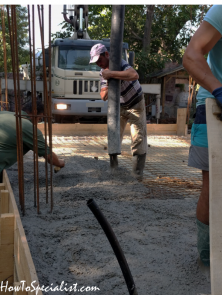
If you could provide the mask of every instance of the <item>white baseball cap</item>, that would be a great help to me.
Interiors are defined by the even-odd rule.
[[[99,58],[101,53],[103,53],[107,51],[107,48],[105,47],[106,46],[100,43],[97,44],[95,44],[91,49],[90,54],[91,58],[89,63],[93,63],[97,62]]]

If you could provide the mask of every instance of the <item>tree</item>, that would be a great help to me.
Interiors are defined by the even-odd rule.
[[[29,62],[30,59],[29,54],[29,50],[24,48],[25,46],[28,42],[28,25],[27,8],[19,5],[16,8],[17,30],[17,31],[18,52],[19,64],[25,64],[25,62]],[[5,22],[5,31],[6,41],[7,63],[7,71],[11,73],[12,69],[10,42],[8,23],[6,7],[5,5],[1,6],[3,10]],[[0,44],[1,42],[0,51],[0,72],[4,72],[4,67],[3,46],[3,39],[2,30],[0,32]],[[1,13],[0,12],[0,25],[2,29],[2,18]]]

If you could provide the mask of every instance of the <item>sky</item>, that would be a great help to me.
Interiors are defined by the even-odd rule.
[[[56,32],[61,30],[61,26],[58,25],[64,20],[62,12],[63,10],[63,5],[51,5],[51,33],[56,33]],[[49,16],[48,18],[49,13],[48,11],[49,5],[44,5],[44,42],[45,46],[48,45],[49,41]],[[39,19],[37,5],[35,5],[35,47],[36,49],[40,48],[41,50],[41,41],[39,25]],[[30,11],[32,10],[32,6],[30,4]]]

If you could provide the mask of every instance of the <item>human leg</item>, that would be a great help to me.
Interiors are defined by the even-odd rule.
[[[203,179],[202,188],[200,196],[198,201],[196,213],[197,219],[196,221],[197,225],[197,247],[200,257],[201,261],[205,264],[203,265],[209,266],[210,262],[210,251],[209,230],[209,172],[207,171],[202,171]]]
[[[128,119],[128,115],[126,110],[121,107],[120,108],[120,136],[121,144],[123,139],[125,129]]]
[[[202,180],[203,180],[201,193],[198,201],[197,206],[196,215],[198,220],[203,223],[207,225],[209,225],[209,171],[202,171]]]
[[[143,99],[129,110],[128,120],[130,124],[131,134],[131,149],[133,156],[135,155],[139,155],[146,154],[148,149],[147,146],[147,132],[146,119],[145,104],[144,99]]]
[[[142,99],[139,103],[134,106],[129,110],[128,111],[128,115],[131,131],[131,148],[133,156],[133,172],[135,176],[141,178],[143,174],[143,172],[145,165],[147,150],[147,135],[146,120],[145,103]]]

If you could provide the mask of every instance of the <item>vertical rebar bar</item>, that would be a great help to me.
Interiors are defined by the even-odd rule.
[[[52,161],[52,120],[51,101],[51,5],[49,5],[49,65],[48,70],[49,88],[48,104],[49,118],[48,122],[49,134],[49,138],[50,156],[50,177],[51,195],[51,213],[53,209],[53,180]]]
[[[14,93],[14,98],[16,98],[16,91],[17,93],[16,86],[15,73],[14,68],[15,70],[14,52],[14,48],[13,44],[14,44],[13,34],[11,28],[10,9],[10,7],[11,6],[7,5],[7,11],[8,25],[10,41],[11,54],[12,62],[13,75]],[[15,111],[16,115],[18,113],[17,106],[17,99],[15,99]],[[16,117],[16,130],[18,130],[18,117]],[[16,140],[17,146],[18,148],[19,143],[19,139],[17,135]],[[18,168],[18,179],[20,179],[20,176],[21,172]],[[21,205],[21,196],[19,192],[19,197],[20,207]],[[18,149],[17,147],[17,159],[19,158],[19,154]],[[12,13],[11,11],[11,15]],[[12,11],[12,8],[11,10]]]
[[[40,5],[37,5],[38,9],[39,21],[40,31],[42,48],[43,64],[43,73],[44,101],[44,120],[45,140],[45,165],[46,185],[46,203],[48,203],[48,173],[47,154],[47,116],[46,118],[48,111],[48,93],[47,86],[46,67],[45,57],[44,40],[44,33],[43,35],[44,29],[44,10],[43,5],[41,5],[42,11],[42,19],[41,16],[40,9]]]
[[[5,81],[5,100],[6,108],[7,112],[9,110],[8,105],[8,88],[7,71],[7,57],[6,46],[5,29],[5,19],[4,6],[1,6],[1,11],[2,25],[2,29],[3,43],[4,65]]]
[[[29,39],[30,57],[30,69],[31,87],[32,105],[32,115],[36,116],[36,96],[34,92],[34,88],[33,69],[32,57],[33,55],[32,48],[31,35],[31,31],[30,12],[30,7],[28,4],[28,14],[29,32]],[[37,141],[35,130],[35,118],[34,116],[32,121],[33,125],[33,156],[34,174],[34,207],[36,207],[36,184],[37,172],[36,157],[38,161],[37,143],[36,145]]]
[[[37,211],[38,215],[40,213],[39,196],[39,177],[38,158],[38,153],[37,134],[37,120],[35,116],[33,120],[34,128],[34,140],[36,147],[35,161],[36,171],[36,201],[34,204],[35,207],[36,205],[37,202]],[[33,85],[35,101],[36,104],[36,72],[35,53],[35,12],[34,5],[32,5],[32,17],[33,41],[33,83],[34,81]]]
[[[22,134],[22,130],[21,107],[20,87],[19,82],[19,70],[18,51],[17,32],[16,11],[16,7],[15,5],[11,5],[12,32],[11,37],[12,35],[12,51],[13,67],[14,92],[15,94],[16,116],[16,121],[17,139],[18,137],[17,146],[18,166],[19,186],[19,196],[21,207],[21,208],[23,215],[25,214],[25,210],[24,187],[24,181],[23,158],[23,153]]]

